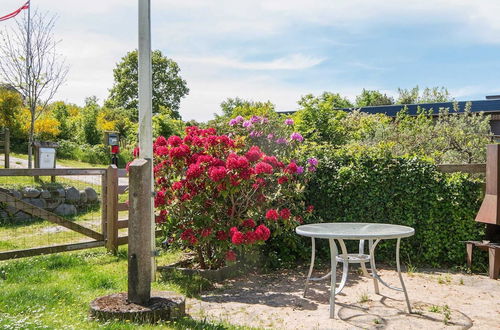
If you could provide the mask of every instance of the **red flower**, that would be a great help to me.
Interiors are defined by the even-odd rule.
[[[254,228],[256,225],[255,221],[252,219],[246,219],[248,220],[244,220],[242,224],[243,227]]]
[[[165,191],[163,190],[161,190],[157,192],[155,197],[154,202],[155,207],[159,207],[160,206],[165,205],[166,200],[165,199]]]
[[[295,219],[299,224],[303,224],[304,222],[302,217],[300,216],[296,216]]]
[[[186,178],[189,179],[193,179],[198,177],[203,173],[203,169],[201,168],[199,164],[191,164],[188,168],[186,172]]]
[[[165,137],[161,136],[160,136],[155,140],[154,145],[157,146],[163,146],[167,145],[167,141]]]
[[[194,231],[192,229],[188,229],[184,231],[183,231],[180,236],[181,239],[184,240],[188,240],[192,237],[194,237]]]
[[[238,230],[237,227],[231,227],[229,231],[231,237],[232,236],[233,236],[235,232],[239,231]]]
[[[265,240],[269,239],[271,233],[269,229],[264,225],[260,224],[255,230],[255,233],[256,237],[260,240],[267,241]]]
[[[270,220],[274,220],[274,221],[278,220],[279,216],[277,211],[275,209],[271,209],[266,212],[266,219]]]
[[[224,231],[220,230],[216,232],[216,239],[222,241],[226,240],[228,238],[228,234]]]
[[[243,235],[244,237],[245,243],[250,244],[251,244],[258,240],[260,236],[255,233],[256,232],[250,231],[248,232],[247,232]]]
[[[183,186],[183,185],[182,181],[176,181],[178,182],[174,182],[172,185],[172,189],[175,190],[180,190]]]
[[[307,212],[312,213],[314,210],[314,206],[313,205],[309,205],[307,208]]]
[[[259,160],[262,156],[263,155],[259,147],[257,146],[252,146],[249,151],[245,154],[245,157],[251,162],[255,162]]]
[[[287,167],[285,171],[288,173],[293,174],[297,172],[298,167],[296,163],[295,162],[291,162]]]
[[[170,149],[169,153],[172,158],[181,158],[187,156],[190,152],[190,147],[184,144],[177,147],[173,147],[175,148]]]
[[[135,158],[139,157],[140,150],[139,147],[135,147],[133,151],[133,155]]]
[[[170,146],[176,147],[182,144],[182,139],[178,136],[173,135],[175,136],[170,136],[167,141]]]
[[[236,261],[236,257],[237,257],[235,252],[231,250],[227,251],[227,252],[225,257],[227,261]]]
[[[277,184],[281,184],[279,185],[286,183],[288,180],[289,179],[285,176],[281,176],[283,177],[278,178],[277,182],[279,183]]]
[[[186,201],[191,199],[192,197],[190,194],[186,193],[181,196],[181,201]]]
[[[205,228],[201,231],[201,235],[202,237],[206,237],[210,236],[210,235],[212,231],[212,229],[210,228]]]
[[[209,168],[209,177],[215,182],[221,181],[222,180],[226,177],[227,171],[225,167],[221,166],[214,166]]]
[[[238,245],[243,244],[245,240],[244,234],[239,231],[236,231],[232,236],[231,240],[233,244]]]
[[[164,156],[169,154],[169,151],[167,147],[165,146],[159,146],[155,148],[155,154],[159,156]]]
[[[285,209],[280,210],[280,217],[284,220],[289,219],[291,215],[291,211],[287,208],[283,208]]]
[[[255,173],[258,174],[264,173],[269,174],[273,173],[273,167],[267,163],[263,162],[259,162],[255,167]]]
[[[273,166],[273,167],[277,167],[278,165],[278,161],[276,157],[274,156],[265,156],[263,160],[265,162]]]

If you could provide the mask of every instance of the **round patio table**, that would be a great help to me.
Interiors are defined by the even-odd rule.
[[[330,318],[334,318],[335,310],[335,295],[341,292],[345,285],[347,280],[349,263],[360,263],[364,274],[368,275],[365,263],[369,261],[371,270],[371,277],[373,277],[375,293],[379,294],[379,290],[378,281],[390,289],[404,292],[407,306],[409,314],[411,312],[411,308],[406,288],[401,274],[399,257],[400,243],[400,239],[414,235],[414,229],[410,227],[390,224],[372,223],[319,223],[297,226],[296,233],[303,236],[311,237],[312,243],[312,248],[311,263],[305,285],[304,296],[306,295],[309,281],[314,281],[321,280],[331,277],[330,300]],[[397,239],[396,248],[396,261],[398,274],[401,284],[401,288],[391,286],[382,280],[377,273],[375,263],[375,249],[377,245],[383,239]],[[314,266],[315,254],[315,238],[328,239],[329,241],[331,260],[331,271],[326,275],[320,278],[313,278],[311,277]],[[344,240],[359,240],[359,253],[355,254],[348,254]],[[343,263],[343,272],[341,281],[338,288],[336,288],[336,270],[338,261]],[[364,242],[367,239],[369,243],[369,253],[364,255]],[[339,242],[342,252],[343,253],[339,254],[335,240]]]

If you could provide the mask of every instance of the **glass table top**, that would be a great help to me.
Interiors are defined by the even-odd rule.
[[[303,236],[318,238],[326,238],[349,239],[357,240],[362,239],[387,239],[408,237],[414,235],[414,229],[407,226],[389,224],[375,223],[317,223],[298,226],[296,229],[296,233]]]

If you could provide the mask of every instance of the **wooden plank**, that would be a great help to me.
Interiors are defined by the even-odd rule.
[[[438,169],[442,172],[447,173],[459,172],[470,173],[485,173],[486,171],[486,165],[485,163],[482,163],[478,164],[445,164],[437,165]]]
[[[127,203],[118,203],[117,208],[118,211],[127,211],[129,208]]]
[[[107,212],[106,219],[107,226],[106,247],[111,253],[116,253],[118,245],[117,243],[118,233],[118,229],[116,225],[118,218],[118,212],[117,208],[118,202],[118,173],[116,165],[112,165],[107,168],[106,178],[107,176],[107,181],[106,185],[107,189],[107,199],[106,197],[107,204],[106,208]]]
[[[107,215],[107,187],[106,189],[107,181],[107,177],[105,172],[101,177],[101,221],[102,233],[104,237],[107,237],[107,223],[106,219]]]
[[[118,194],[123,194],[127,192],[129,188],[129,186],[127,185],[119,185],[118,188]]]
[[[103,235],[69,220],[63,218],[44,209],[40,208],[16,198],[4,192],[0,192],[0,202],[3,202],[24,212],[30,214],[35,217],[41,218],[43,219],[62,226],[94,239],[98,240],[102,240],[104,239]]]
[[[140,304],[148,302],[150,298],[152,273],[152,260],[153,252],[151,249],[151,210],[150,206],[151,194],[151,190],[148,184],[143,184],[151,178],[151,172],[152,168],[151,161],[143,159],[136,159],[129,165],[130,184],[129,201],[130,207],[129,211],[128,232],[129,241],[128,248],[128,299],[132,302]]]
[[[10,131],[7,127],[4,131],[4,137],[5,141],[4,142],[4,146],[3,151],[5,155],[4,158],[4,168],[9,168],[10,166]]]
[[[127,219],[125,220],[121,220],[117,221],[117,225],[118,229],[128,228],[129,224],[129,220]]]
[[[105,245],[104,240],[94,241],[79,243],[60,245],[53,246],[47,247],[43,247],[21,250],[16,250],[4,252],[0,252],[0,260],[6,260],[33,256],[45,254],[50,254],[54,253],[72,251],[91,248],[100,247]]]
[[[54,176],[77,175],[103,175],[106,171],[106,169],[100,168],[88,168],[84,169],[78,168],[67,168],[45,169],[34,168],[32,169],[0,169],[0,176]]]

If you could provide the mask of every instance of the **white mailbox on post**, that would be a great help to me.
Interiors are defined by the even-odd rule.
[[[55,168],[56,162],[55,164],[56,148],[51,148],[43,147],[39,149],[39,168],[45,169],[50,168]]]

